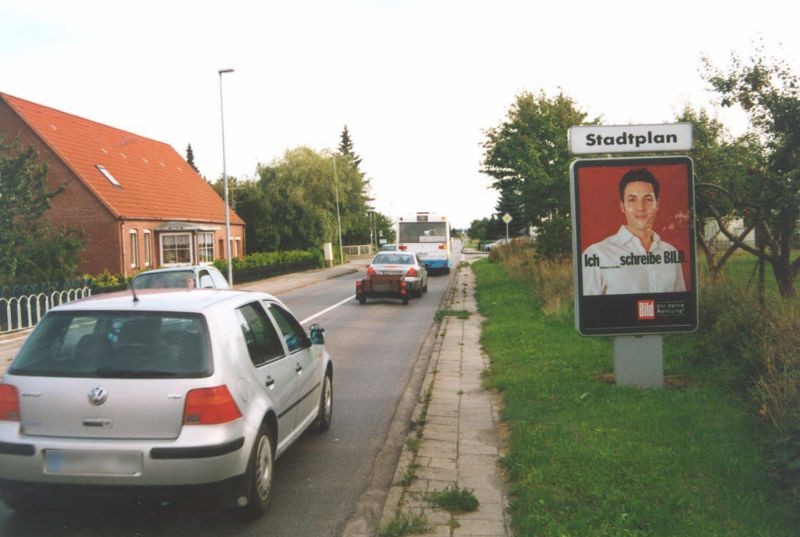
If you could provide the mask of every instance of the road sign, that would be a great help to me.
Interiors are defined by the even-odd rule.
[[[568,132],[570,152],[574,154],[594,154],[644,152],[685,151],[692,149],[692,125],[687,123],[669,124],[617,125],[610,126],[602,125],[584,125],[571,127]]]
[[[512,220],[513,219],[511,215],[507,213],[505,213],[502,218],[502,221],[503,219],[504,223],[509,224]]]

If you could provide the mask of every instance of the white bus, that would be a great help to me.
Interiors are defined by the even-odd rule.
[[[431,272],[440,271],[448,274],[451,268],[450,251],[450,225],[446,217],[427,212],[418,212],[412,215],[399,218],[397,224],[397,240],[400,249],[415,252],[424,266]]]

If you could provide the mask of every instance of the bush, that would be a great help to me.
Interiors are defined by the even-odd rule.
[[[122,290],[126,289],[130,279],[121,274],[117,274],[113,275],[106,270],[102,273],[94,277],[86,275],[84,277],[93,294],[98,294]]]
[[[232,260],[233,278],[235,282],[250,281],[301,270],[323,267],[324,263],[322,250],[292,250],[280,252],[256,252],[243,257],[237,257]],[[218,259],[213,263],[223,274],[227,274],[227,261]]]

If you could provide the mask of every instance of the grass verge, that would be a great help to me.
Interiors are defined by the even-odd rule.
[[[576,334],[571,317],[543,315],[540,303],[525,285],[512,280],[499,264],[483,261],[472,264],[477,278],[477,296],[480,312],[488,319],[483,327],[482,344],[492,361],[486,377],[487,384],[502,391],[507,405],[502,417],[510,425],[509,452],[505,460],[512,483],[511,521],[516,535],[617,536],[798,536],[800,510],[769,475],[763,448],[764,428],[754,423],[744,403],[707,375],[694,378],[692,368],[683,365],[679,373],[688,380],[680,388],[643,391],[597,381],[612,370],[613,358],[610,338],[582,338]],[[665,345],[666,374],[671,374],[670,347]]]

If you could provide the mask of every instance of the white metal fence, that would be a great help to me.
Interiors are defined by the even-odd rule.
[[[65,290],[57,290],[13,297],[6,297],[0,298],[0,334],[22,330],[34,327],[41,319],[47,311],[58,305],[68,303],[91,295],[91,289],[87,286]]]
[[[343,246],[342,249],[344,254],[349,257],[368,257],[373,255],[374,249],[372,245],[369,244],[365,245],[359,245]]]

